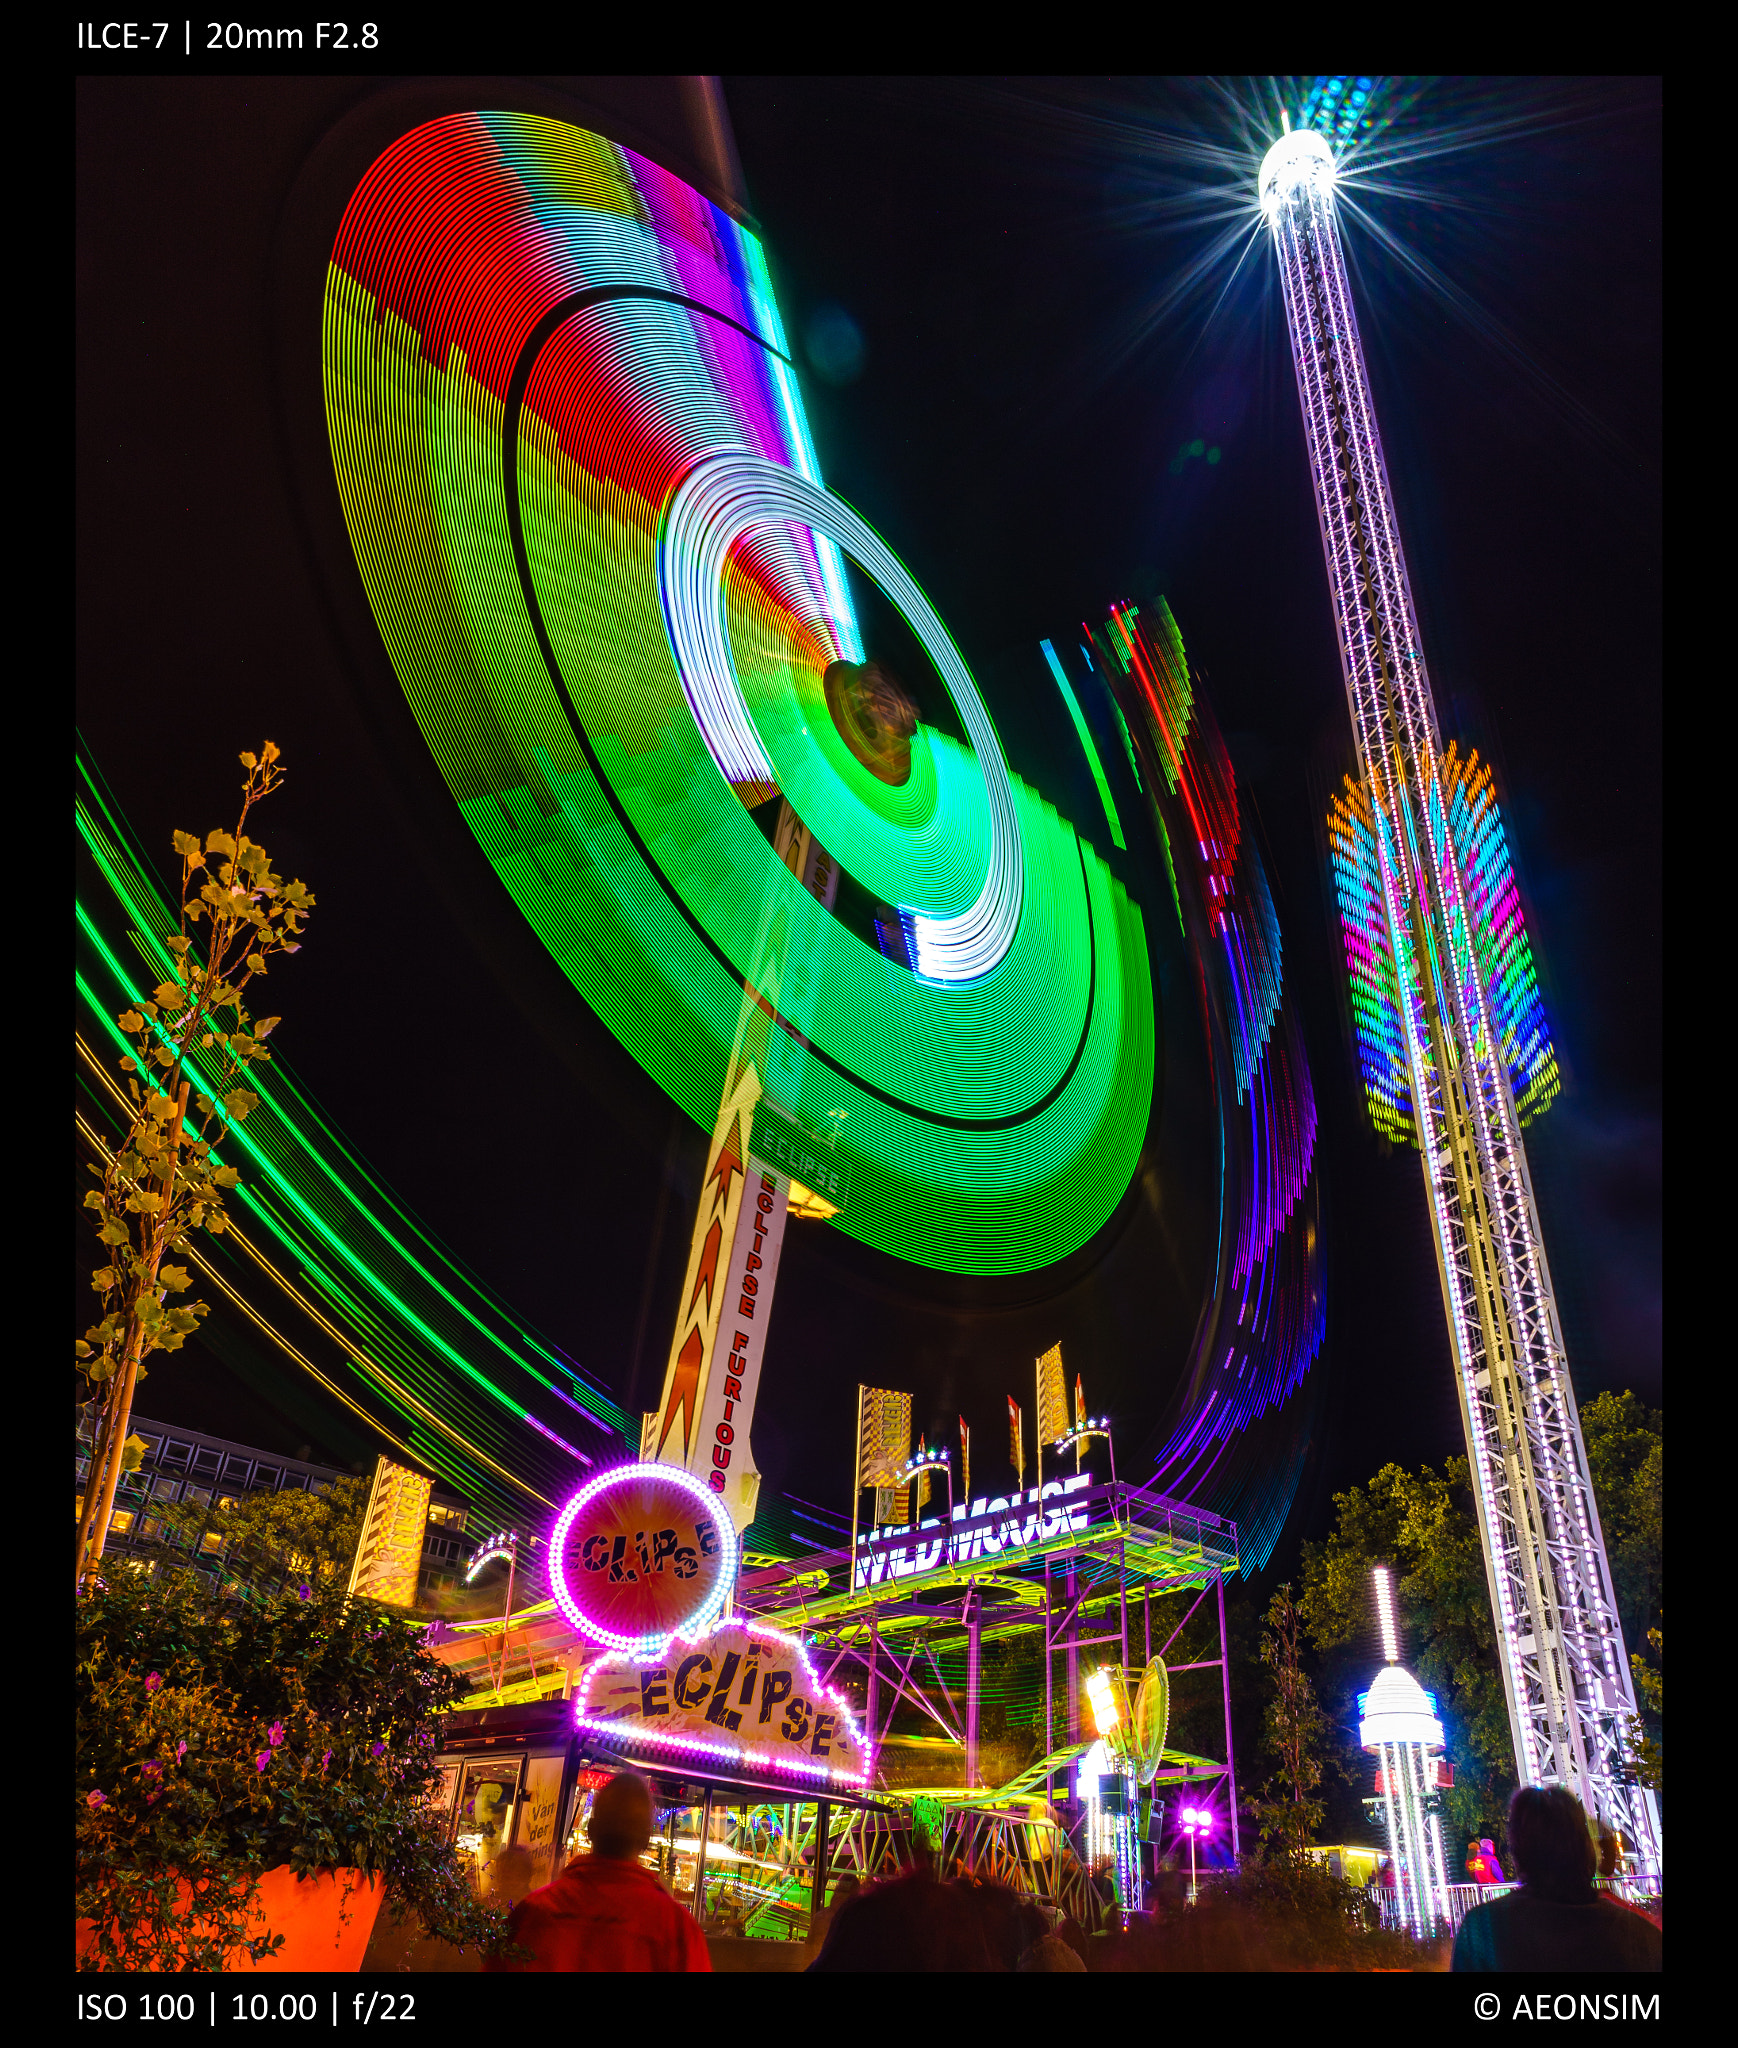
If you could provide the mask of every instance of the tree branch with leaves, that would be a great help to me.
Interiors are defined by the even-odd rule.
[[[268,1594],[297,1583],[333,1583],[345,1581],[361,1534],[370,1487],[369,1479],[344,1474],[315,1492],[293,1486],[232,1497],[219,1494],[208,1504],[197,1498],[153,1503],[150,1521],[157,1525],[153,1546],[166,1563],[180,1561],[209,1545],[220,1552],[215,1576],[223,1583]]]
[[[84,1196],[106,1255],[91,1277],[103,1314],[75,1345],[75,1357],[97,1411],[92,1458],[76,1535],[75,1585],[88,1589],[104,1549],[120,1475],[139,1465],[144,1445],[128,1434],[134,1392],[152,1352],[178,1350],[208,1311],[205,1303],[185,1299],[192,1275],[166,1257],[189,1250],[193,1230],[221,1233],[238,1174],[217,1152],[232,1127],[246,1119],[260,1098],[243,1084],[251,1067],[271,1060],[266,1041],[280,1018],[254,1019],[247,993],[275,957],[295,953],[314,898],[300,881],[285,882],[273,871],[265,848],[246,834],[250,812],[285,779],[278,747],[268,740],[260,754],[240,754],[246,776],[235,830],[173,835],[181,866],[179,930],[165,941],[173,974],[117,1019],[134,1049],[120,1060],[133,1108],[128,1129],[107,1161],[91,1168],[100,1183]]]
[[[1322,1745],[1328,1727],[1302,1659],[1303,1618],[1289,1582],[1277,1588],[1269,1605],[1259,1646],[1260,1659],[1272,1674],[1274,1690],[1264,1716],[1263,1748],[1276,1768],[1255,1804],[1263,1841],[1274,1850],[1280,1863],[1301,1870],[1327,1809],[1320,1792],[1324,1774]]]

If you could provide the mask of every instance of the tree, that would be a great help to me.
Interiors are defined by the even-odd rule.
[[[1631,1391],[1620,1395],[1603,1391],[1582,1409],[1583,1435],[1613,1579],[1613,1587],[1641,1710],[1631,1744],[1631,1761],[1639,1780],[1658,1793],[1663,1789],[1663,1680],[1661,1666],[1663,1614],[1663,1411],[1649,1410]]]
[[[1613,1587],[1627,1644],[1635,1650],[1659,1624],[1663,1595],[1663,1412],[1648,1409],[1632,1392],[1599,1394],[1582,1409],[1584,1442],[1613,1577]]]
[[[274,956],[294,953],[314,899],[302,883],[275,875],[264,847],[245,836],[250,810],[284,780],[278,747],[267,740],[260,755],[241,753],[246,778],[235,832],[213,831],[204,842],[178,831],[173,841],[181,862],[180,929],[163,942],[171,970],[146,999],[120,1013],[118,1022],[134,1049],[120,1060],[132,1106],[130,1126],[85,1197],[106,1255],[91,1277],[104,1313],[75,1345],[75,1357],[97,1408],[92,1461],[75,1541],[75,1585],[88,1591],[104,1549],[119,1477],[138,1466],[145,1446],[128,1432],[134,1392],[152,1352],[178,1350],[208,1310],[202,1301],[169,1301],[187,1293],[192,1275],[164,1257],[190,1250],[194,1230],[221,1232],[238,1173],[217,1150],[259,1100],[242,1082],[250,1066],[270,1061],[266,1040],[280,1018],[253,1019],[246,993]],[[203,963],[194,939],[204,936]]]
[[[1329,1657],[1329,1688],[1336,1701],[1345,1759],[1363,1776],[1368,1766],[1357,1751],[1355,1693],[1369,1683],[1374,1619],[1371,1572],[1378,1563],[1395,1568],[1401,1624],[1413,1652],[1406,1660],[1440,1700],[1455,1786],[1443,1796],[1448,1827],[1463,1840],[1500,1836],[1513,1776],[1512,1745],[1467,1460],[1454,1457],[1440,1473],[1387,1465],[1366,1485],[1335,1496],[1336,1526],[1323,1545],[1305,1544],[1301,1609],[1313,1646]]]
[[[1301,1870],[1327,1809],[1320,1793],[1324,1772],[1320,1751],[1328,1727],[1302,1660],[1303,1618],[1289,1582],[1276,1589],[1268,1608],[1258,1654],[1272,1675],[1274,1690],[1264,1717],[1263,1749],[1277,1766],[1255,1805],[1263,1842],[1276,1847],[1280,1862]]]
[[[343,1475],[320,1493],[295,1488],[216,1499],[209,1508],[193,1500],[161,1505],[152,1512],[162,1529],[160,1540],[165,1550],[185,1554],[218,1537],[222,1547],[221,1579],[261,1591],[274,1591],[294,1582],[331,1583],[346,1581],[366,1510],[370,1482],[364,1478]]]

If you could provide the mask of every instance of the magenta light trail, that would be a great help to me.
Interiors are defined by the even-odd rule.
[[[1342,661],[1374,842],[1384,941],[1393,966],[1413,1115],[1425,1175],[1519,1775],[1523,1783],[1563,1783],[1631,1842],[1645,1871],[1659,1870],[1660,1821],[1653,1795],[1633,1785],[1624,1756],[1636,1705],[1526,1161],[1510,1065],[1517,1033],[1480,961],[1481,930],[1506,911],[1484,899],[1495,874],[1468,873],[1448,821],[1457,793],[1444,755],[1336,223],[1334,154],[1323,135],[1302,129],[1278,140],[1262,162],[1258,190],[1279,263]]]

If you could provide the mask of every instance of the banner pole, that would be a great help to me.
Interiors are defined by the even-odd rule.
[[[853,1452],[853,1481],[851,1519],[851,1543],[849,1573],[849,1589],[854,1593],[856,1589],[858,1522],[861,1489],[863,1416],[866,1387],[859,1382],[856,1415],[856,1431]]]

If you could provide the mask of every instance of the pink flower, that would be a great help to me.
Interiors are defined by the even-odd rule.
[[[268,1742],[274,1748],[281,1746],[285,1738],[285,1727],[281,1721],[275,1721],[268,1731]]]
[[[297,1595],[300,1600],[305,1601],[311,1599],[311,1588],[305,1583],[298,1586]]]
[[[92,1790],[87,1796],[86,1805],[94,1811],[107,1803],[105,1794],[100,1790]]]
[[[385,1746],[384,1742],[376,1740],[371,1747],[371,1756],[378,1757],[384,1754]]]
[[[162,1767],[160,1762],[154,1761],[148,1761],[140,1766],[142,1775],[151,1778],[161,1777]]]
[[[178,1744],[176,1752],[176,1758],[178,1762],[186,1754],[188,1747],[186,1740],[181,1740]]]
[[[322,1771],[325,1771],[329,1766],[333,1752],[329,1749],[323,1753],[321,1763]]]
[[[163,1684],[162,1674],[154,1671],[146,1676],[144,1683],[147,1694],[154,1694]]]
[[[256,1770],[263,1773],[273,1760],[273,1752],[269,1749],[259,1752],[255,1759]]]

